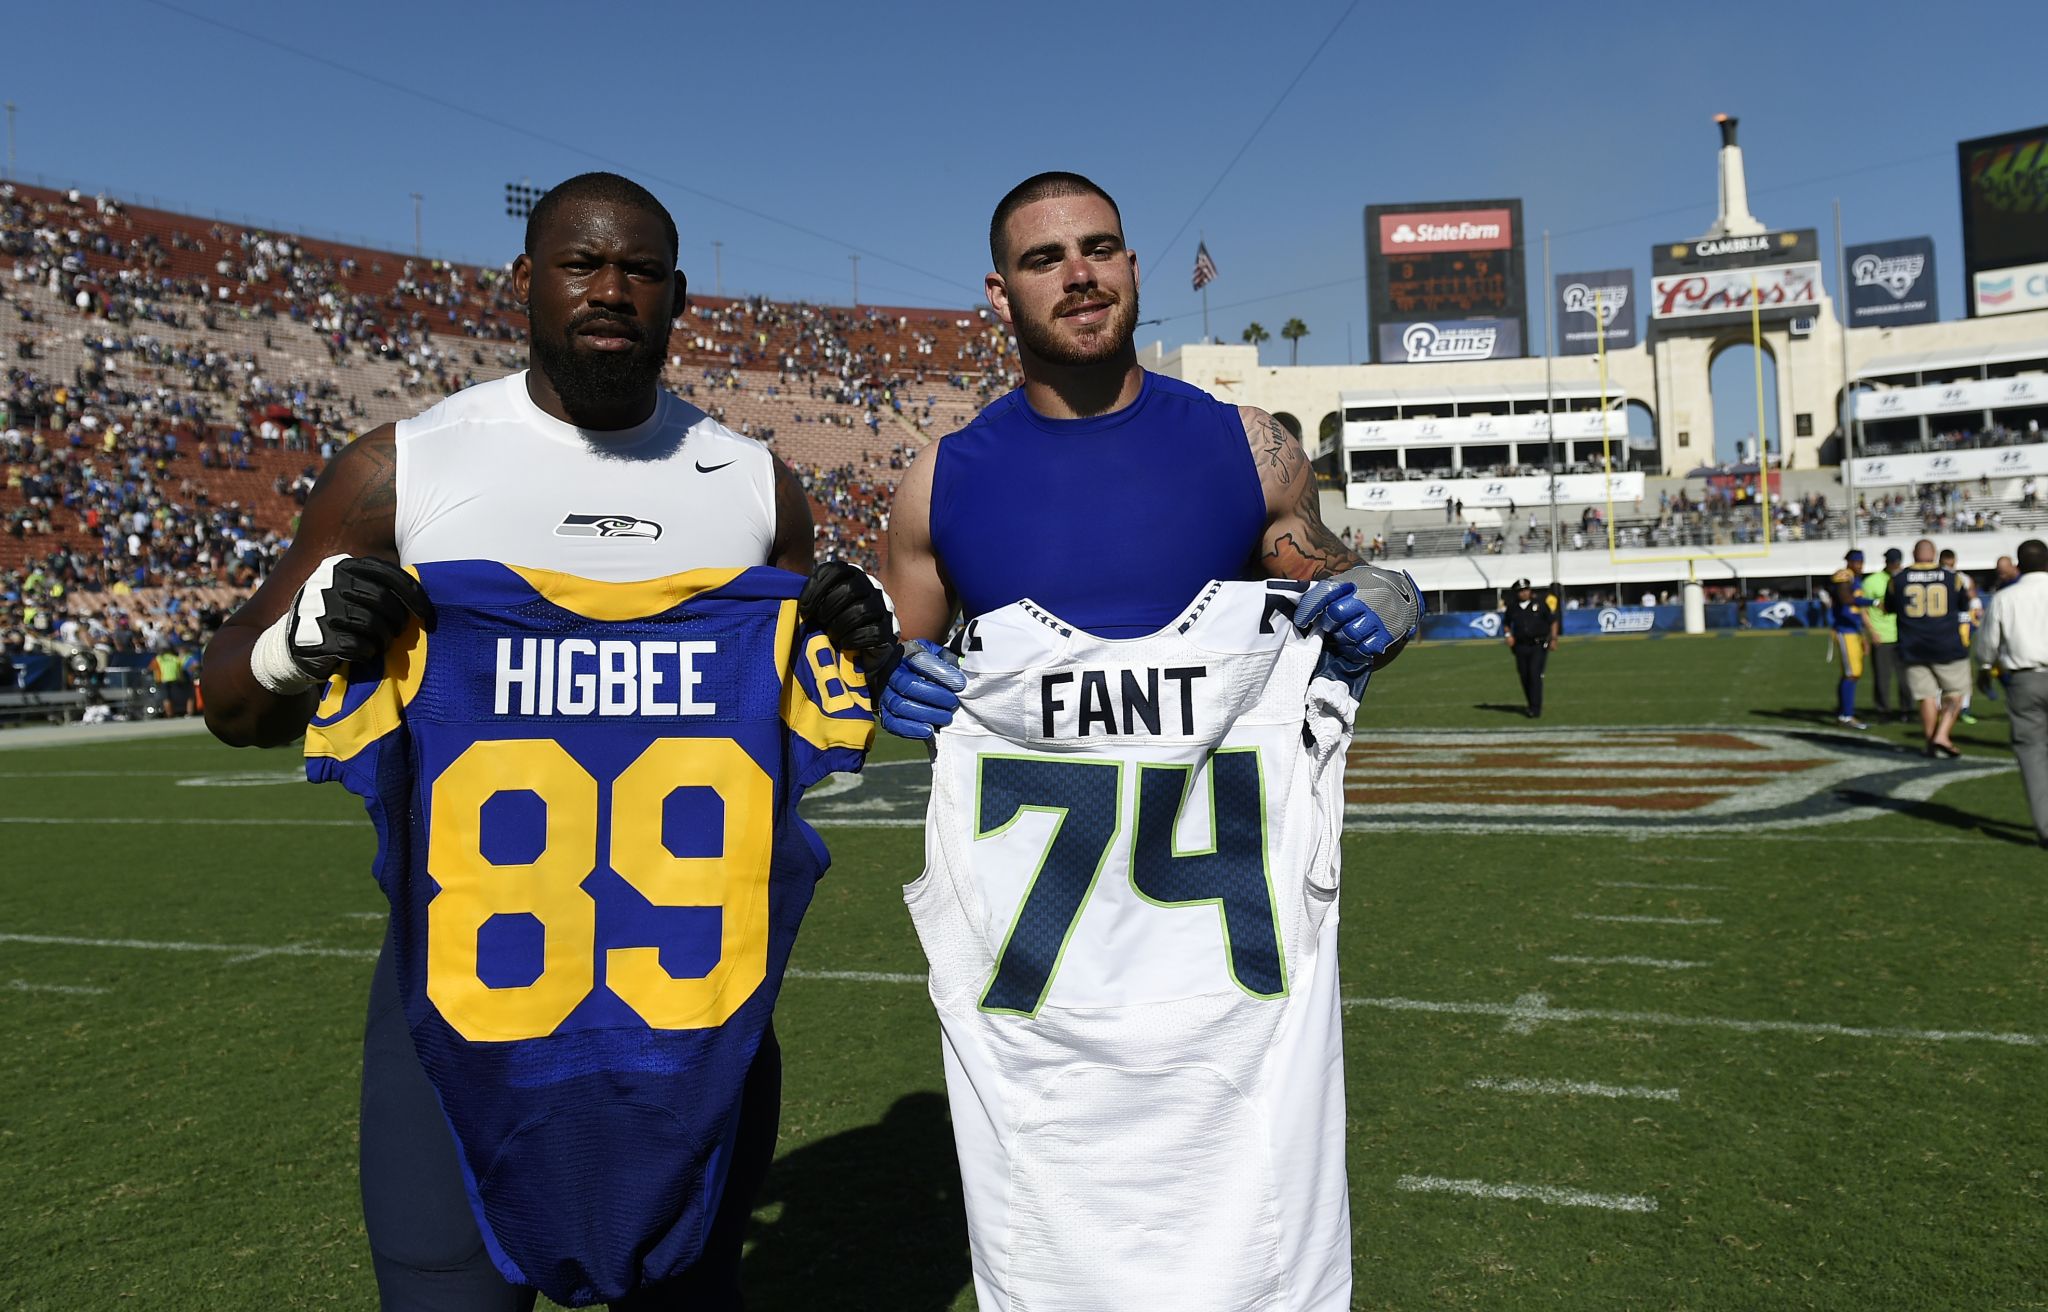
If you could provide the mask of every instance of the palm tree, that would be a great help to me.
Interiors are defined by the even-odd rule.
[[[1259,322],[1253,321],[1243,331],[1241,337],[1244,342],[1257,346],[1270,339],[1270,334]]]
[[[1301,338],[1308,335],[1310,331],[1302,321],[1297,318],[1290,318],[1282,328],[1280,335],[1289,341],[1291,346],[1290,365],[1298,364],[1298,345]]]

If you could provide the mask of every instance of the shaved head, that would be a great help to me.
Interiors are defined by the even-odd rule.
[[[1050,171],[1035,175],[1018,184],[999,201],[991,220],[989,235],[991,259],[996,270],[1004,270],[1009,256],[1005,227],[1011,215],[1024,206],[1042,200],[1065,196],[1092,195],[1105,201],[1121,226],[1120,210],[1106,191],[1082,175],[1060,171]]]
[[[664,205],[645,187],[620,174],[598,171],[576,175],[553,187],[535,203],[529,214],[524,235],[524,251],[530,257],[536,257],[546,231],[561,210],[582,202],[598,202],[635,208],[659,219],[666,234],[670,263],[674,265],[679,254],[679,235],[674,219]]]

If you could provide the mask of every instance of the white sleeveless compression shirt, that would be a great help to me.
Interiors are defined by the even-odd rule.
[[[546,414],[531,400],[524,371],[459,392],[396,428],[396,543],[401,563],[482,559],[608,581],[639,581],[693,569],[740,567],[769,563],[776,531],[773,460],[763,443],[736,434],[664,388],[652,417],[632,430],[594,434]]]

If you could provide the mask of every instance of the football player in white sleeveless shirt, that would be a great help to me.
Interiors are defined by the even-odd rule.
[[[636,581],[694,569],[772,565],[811,574],[814,532],[807,499],[789,471],[759,442],[736,435],[659,386],[671,325],[686,297],[673,220],[653,195],[617,174],[585,174],[559,185],[535,207],[511,280],[532,325],[532,369],[458,393],[415,418],[365,434],[334,459],[306,503],[298,536],[273,573],[209,644],[205,667],[208,727],[231,745],[283,746],[303,734],[327,675],[343,660],[376,660],[413,612],[431,624],[432,601],[399,565],[450,559],[487,559],[607,581]],[[492,1266],[470,1213],[450,1133],[405,1030],[388,945],[374,977],[365,1042],[361,1140],[364,1211],[383,1308],[408,1312],[526,1312],[535,1292],[509,1285]],[[700,1262],[681,1279],[612,1304],[635,1311],[737,1307],[740,1245],[753,1194],[774,1152],[781,1064],[771,1031],[747,1080],[731,1182]],[[852,639],[805,607],[844,648],[873,645]],[[850,632],[874,620],[856,608],[840,612]]]

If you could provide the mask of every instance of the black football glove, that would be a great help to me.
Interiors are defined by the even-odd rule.
[[[287,613],[260,636],[251,654],[252,673],[267,690],[282,694],[301,692],[326,679],[341,663],[377,660],[414,615],[429,633],[435,626],[434,607],[419,581],[400,567],[380,558],[335,555],[325,558],[297,592]]]
[[[799,616],[823,632],[837,650],[859,656],[872,665],[892,653],[898,637],[894,607],[878,580],[856,566],[840,561],[825,561],[812,572],[798,600]]]

